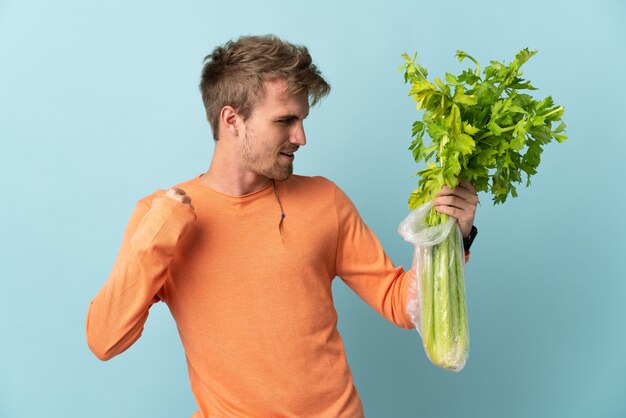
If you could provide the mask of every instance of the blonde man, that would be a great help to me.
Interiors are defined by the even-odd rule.
[[[87,320],[87,343],[99,359],[106,360],[128,349],[140,336],[151,305],[161,300],[166,303],[175,319],[186,354],[192,390],[199,408],[193,417],[363,417],[363,411],[337,328],[337,316],[331,292],[332,281],[337,275],[382,316],[401,328],[415,328],[405,310],[408,285],[413,274],[393,265],[347,196],[332,182],[324,178],[293,175],[293,163],[297,152],[307,143],[303,124],[311,106],[329,93],[330,87],[312,61],[307,49],[270,36],[245,36],[215,49],[205,60],[200,86],[207,116],[215,138],[215,151],[208,171],[167,190],[159,190],[139,200],[125,231],[120,251],[108,280],[90,304]],[[471,230],[477,201],[475,190],[468,184],[453,190],[445,190],[435,203],[441,212],[456,216],[466,237]]]

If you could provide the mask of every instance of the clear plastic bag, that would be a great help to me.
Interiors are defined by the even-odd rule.
[[[469,352],[469,338],[464,280],[465,258],[461,230],[455,218],[449,217],[445,223],[434,227],[426,227],[425,220],[433,205],[429,202],[412,211],[399,226],[398,231],[403,238],[415,246],[412,269],[414,269],[416,279],[409,286],[406,310],[422,338],[424,349],[430,361],[437,366],[447,370],[460,371],[466,363]]]

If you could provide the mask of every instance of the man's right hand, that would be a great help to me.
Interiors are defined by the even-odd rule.
[[[178,201],[187,206],[191,209],[194,209],[191,203],[191,199],[186,193],[183,189],[172,187],[165,193],[165,196],[171,199]]]

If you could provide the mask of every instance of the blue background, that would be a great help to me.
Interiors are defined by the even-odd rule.
[[[520,190],[520,197],[495,208],[484,195],[476,220],[480,230],[467,271],[471,346],[469,363],[461,373],[444,372],[427,362],[418,333],[397,328],[378,316],[337,279],[334,286],[340,329],[367,417],[464,417],[479,418],[626,417],[626,336],[624,252],[626,198],[623,186],[626,8],[621,1],[486,1],[257,2],[71,1],[0,0],[0,161],[1,197],[0,417],[189,417],[195,409],[176,327],[163,304],[153,307],[143,337],[124,354],[108,362],[99,362],[87,348],[84,332],[88,303],[105,281],[115,259],[124,227],[137,200],[159,188],[166,188],[206,170],[214,148],[197,87],[203,57],[215,46],[243,34],[275,33],[294,43],[306,44],[333,88],[332,94],[312,111],[307,123],[308,145],[298,153],[297,173],[328,176],[347,191],[396,264],[409,266],[413,249],[396,234],[397,226],[407,213],[406,200],[415,183],[416,167],[408,150],[411,122],[418,117],[398,69],[401,53],[419,51],[419,60],[434,77],[469,67],[456,62],[454,50],[464,49],[485,65],[490,59],[509,61],[523,46],[540,51],[525,67],[525,76],[539,88],[538,97],[549,95],[566,108],[568,142],[548,145],[532,187]]]

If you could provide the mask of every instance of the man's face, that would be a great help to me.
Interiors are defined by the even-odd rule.
[[[286,83],[282,80],[265,82],[265,95],[255,107],[250,116],[244,123],[244,132],[238,141],[242,163],[247,171],[272,179],[280,181],[287,179],[293,172],[294,153],[302,146],[306,144],[306,139],[303,126],[303,121],[308,115],[309,109],[308,96],[306,92],[295,95],[289,95],[285,93]]]

